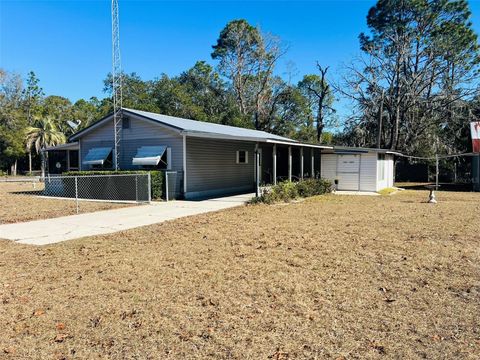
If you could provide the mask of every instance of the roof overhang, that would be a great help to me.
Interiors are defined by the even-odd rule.
[[[186,136],[193,137],[213,139],[224,140],[243,141],[261,143],[277,144],[290,146],[305,147],[317,148],[322,149],[333,149],[333,147],[331,146],[302,143],[295,141],[290,141],[273,139],[265,138],[249,137],[241,136],[231,136],[223,134],[212,133],[202,132],[186,131],[182,131],[181,134]]]
[[[333,146],[323,145],[312,144],[306,143],[295,142],[291,142],[275,140],[268,140],[265,142],[269,143],[285,145],[293,146],[306,147],[322,149],[333,149]]]
[[[45,150],[46,151],[66,150],[79,150],[79,143],[77,142],[69,142],[71,143],[62,144],[54,146],[47,147]]]
[[[400,152],[392,151],[388,149],[369,148],[357,147],[334,146],[330,148],[332,150],[325,153],[343,155],[350,154],[355,154],[376,153],[380,153],[399,156],[403,156]]]

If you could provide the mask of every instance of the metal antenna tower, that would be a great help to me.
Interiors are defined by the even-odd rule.
[[[112,80],[113,102],[114,141],[114,166],[115,170],[119,170],[120,149],[120,145],[122,126],[122,82],[121,63],[120,48],[119,25],[119,19],[118,0],[112,0],[111,5],[112,27]]]

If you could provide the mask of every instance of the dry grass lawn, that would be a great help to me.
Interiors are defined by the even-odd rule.
[[[480,355],[480,194],[438,192],[438,205],[426,204],[427,191],[404,191],[395,195],[382,197],[324,196],[293,204],[272,206],[256,205],[192,217],[120,233],[77,240],[45,247],[32,247],[0,241],[0,356],[9,359],[189,359],[197,358],[268,359],[478,359]]]
[[[42,219],[57,217],[76,214],[76,205],[75,201],[69,200],[42,198],[34,195],[39,191],[43,189],[43,184],[37,182],[34,189],[32,183],[17,183],[0,182],[0,224],[11,223]],[[97,211],[126,206],[126,204],[99,202],[91,202],[81,201],[79,207],[79,213],[84,213]],[[21,194],[23,193],[31,193],[29,194]]]

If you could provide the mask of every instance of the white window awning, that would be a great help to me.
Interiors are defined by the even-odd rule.
[[[101,148],[94,148],[90,149],[82,162],[82,164],[87,165],[103,165],[105,161],[108,157],[112,151],[112,147],[103,147]]]
[[[143,146],[137,149],[137,154],[132,160],[132,165],[144,165],[157,166],[160,161],[167,148],[168,147],[161,145],[163,146]]]

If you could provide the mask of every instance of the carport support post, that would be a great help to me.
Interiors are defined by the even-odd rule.
[[[260,185],[259,181],[260,179],[259,175],[260,167],[259,165],[260,161],[260,155],[258,149],[258,144],[256,144],[255,149],[255,191],[256,197],[259,197],[260,193],[259,189]]]
[[[165,171],[165,192],[166,198],[165,196],[167,203],[169,200],[169,196],[168,179],[168,173],[169,172]]]
[[[435,187],[438,192],[439,182],[439,158],[437,153],[436,155],[436,185]]]
[[[275,143],[273,146],[273,184],[276,185],[277,183],[277,147]]]
[[[312,146],[311,151],[311,177],[313,178],[315,177],[314,162],[314,149]]]
[[[292,179],[292,148],[290,145],[288,148],[288,181],[291,181]]]
[[[301,147],[300,150],[300,156],[301,160],[300,165],[300,176],[303,181],[304,175],[304,158],[303,147]]]

